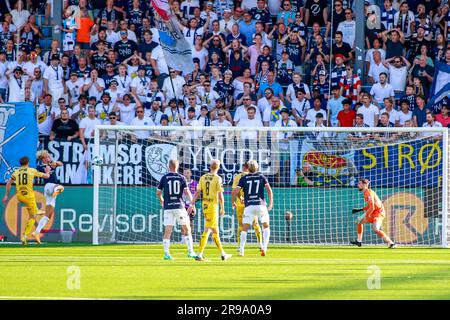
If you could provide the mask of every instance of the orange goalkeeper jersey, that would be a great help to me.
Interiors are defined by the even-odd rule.
[[[379,214],[385,215],[384,214],[384,208],[382,202],[374,191],[370,189],[366,189],[364,192],[364,199],[367,203],[368,205],[363,209],[367,212],[370,212],[370,215]]]

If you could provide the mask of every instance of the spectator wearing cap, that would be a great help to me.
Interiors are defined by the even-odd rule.
[[[177,99],[173,98],[172,100],[171,98],[166,109],[165,107],[164,114],[168,115],[169,125],[174,126],[172,125],[176,126],[183,125],[185,117],[185,112],[184,108],[179,108]]]
[[[255,116],[257,119],[262,121],[261,113],[259,109],[255,106],[252,104],[251,97],[249,96],[244,95],[242,99],[243,103],[242,105],[237,108],[235,112],[233,121],[235,126],[237,126],[242,120],[247,119],[248,113],[247,111],[249,107],[253,106],[255,109]]]
[[[212,29],[212,22],[218,20],[218,16],[216,12],[214,10],[214,4],[212,0],[207,0],[209,1],[204,2],[204,8],[202,12],[201,10],[200,17],[207,25],[207,29]],[[206,20],[210,23],[207,24]],[[208,30],[205,30],[205,34],[206,32]]]
[[[296,177],[297,160],[298,148],[298,142],[299,141],[295,140],[294,132],[281,131],[276,134],[280,153],[280,178],[282,184],[288,184],[295,185]],[[298,127],[295,121],[290,119],[290,112],[288,108],[282,108],[280,111],[281,116],[275,123],[273,127],[281,128]],[[287,173],[287,168],[290,168],[290,174]]]
[[[104,89],[105,89],[105,84],[103,80],[103,79],[98,77],[98,73],[96,69],[93,69],[90,73],[90,78],[86,79],[85,83],[83,87],[83,91],[86,92],[87,90],[89,97],[94,97],[98,100],[100,100],[102,94]]]
[[[176,136],[176,132],[172,130],[159,130],[161,131],[156,131],[154,132],[156,136],[159,136],[159,139],[167,140],[171,140]],[[166,127],[170,127],[169,118],[166,114],[163,114],[161,117],[161,126]]]
[[[388,82],[388,76],[386,72],[381,72],[379,75],[379,81],[373,85],[370,91],[370,93],[374,98],[375,102],[377,103],[380,108],[384,108],[384,98],[388,97],[389,98],[393,98],[395,97],[395,93],[393,87]]]
[[[406,121],[411,121],[413,124],[412,117],[412,111],[410,111],[409,106],[409,100],[405,99],[402,99],[401,102],[401,108],[399,112],[398,113],[397,118],[395,124],[396,127],[401,127],[405,126]]]
[[[83,87],[84,83],[84,80],[79,78],[77,72],[71,72],[69,81],[66,82],[66,84],[69,96],[69,105],[72,106],[76,104],[80,95],[82,92]]]
[[[52,98],[51,94],[46,93],[48,94],[44,94],[43,101],[39,106],[37,110],[37,114],[38,126],[39,134],[42,135],[49,136],[50,134],[53,123],[56,117],[55,108],[52,103]]]
[[[210,113],[208,108],[206,105],[202,105],[200,110],[200,114],[197,118],[202,126],[203,126],[207,127],[211,125]]]
[[[165,96],[165,99],[168,100],[174,99],[182,95],[183,91],[183,86],[186,82],[184,78],[182,76],[178,75],[178,73],[175,69],[171,69],[169,77],[168,77],[163,81],[162,90]]]
[[[77,104],[73,106],[72,119],[75,120],[79,125],[81,121],[81,120],[86,117],[88,116],[88,99],[86,95],[87,94],[81,93],[78,97],[78,104]]]
[[[145,66],[141,64],[141,65],[138,66],[137,76],[132,80],[130,84],[131,92],[138,97],[141,102],[145,102],[147,97],[147,95],[151,80],[150,78],[146,76],[146,70]]]
[[[338,121],[337,126],[340,127],[353,127],[355,126],[356,116],[356,112],[353,110],[351,110],[352,105],[352,101],[348,99],[346,99],[342,101],[342,103],[343,109],[338,113],[337,118]]]
[[[19,102],[24,101],[25,88],[26,84],[27,76],[24,76],[23,70],[20,66],[16,66],[12,72],[12,76],[10,70],[7,71],[5,75],[8,80],[8,90],[9,94],[8,98],[8,102]]]
[[[260,118],[258,120],[256,106],[250,104],[246,109],[247,117],[242,117],[236,125],[236,127],[252,127],[254,128],[263,127],[263,124]],[[259,131],[247,130],[240,132],[240,139],[246,143],[249,142],[255,142],[258,138]]]
[[[114,105],[111,101],[111,98],[109,93],[105,92],[103,92],[100,100],[96,105],[96,111],[97,117],[101,120],[102,124],[105,124],[108,120],[108,114],[113,111],[115,111],[115,109]]]
[[[77,138],[79,134],[79,127],[76,121],[72,120],[70,117],[70,113],[68,109],[63,109],[60,113],[60,117],[53,122],[50,135],[50,140],[59,139],[63,139],[69,141]]]
[[[136,117],[132,119],[131,124],[131,125],[136,126],[153,126],[155,125],[151,118],[145,116],[144,106],[139,106],[137,107],[136,108]],[[141,130],[137,131],[134,131],[134,135],[133,140],[140,139],[142,140],[147,139],[152,135],[152,132],[148,130]]]
[[[318,80],[315,80],[313,84],[313,90],[319,90],[320,92],[320,97],[326,101],[329,97],[330,93],[330,88],[328,79],[328,75],[326,70],[320,70],[318,74]]]

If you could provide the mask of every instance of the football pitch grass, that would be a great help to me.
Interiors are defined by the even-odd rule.
[[[107,245],[97,246],[74,244],[69,245],[53,244],[39,246],[0,245],[0,299],[76,299],[80,298],[111,299],[298,299],[450,299],[450,250],[438,248],[420,248],[402,247],[392,250],[383,247],[271,246],[266,257],[261,257],[256,247],[248,245],[245,257],[237,257],[236,246],[225,246],[226,251],[234,255],[230,261],[221,261],[218,251],[212,244],[208,244],[205,255],[211,262],[200,262],[187,258],[185,246],[179,244],[171,246],[171,252],[176,261],[163,261],[162,245]]]

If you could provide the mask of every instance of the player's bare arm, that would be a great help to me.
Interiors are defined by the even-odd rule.
[[[267,191],[269,200],[268,211],[271,211],[273,207],[273,192],[270,185],[268,183],[265,185],[266,191]]]

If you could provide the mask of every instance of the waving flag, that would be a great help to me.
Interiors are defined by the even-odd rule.
[[[194,65],[192,59],[192,54],[191,47],[180,29],[179,23],[176,18],[171,12],[168,0],[151,0],[151,3],[156,13],[155,18],[157,20],[160,38],[160,43],[168,66],[184,73],[191,73],[194,69]]]
[[[433,81],[430,93],[430,99],[427,108],[434,110],[440,110],[443,101],[448,102],[450,95],[450,64],[445,62],[436,60],[435,63],[435,68],[434,81]]]

